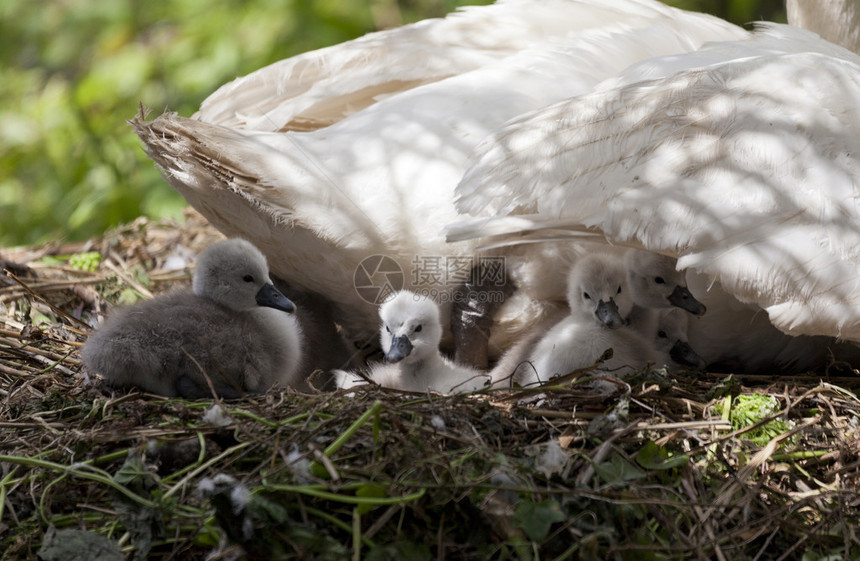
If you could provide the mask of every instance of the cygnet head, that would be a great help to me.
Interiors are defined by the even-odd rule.
[[[625,254],[625,264],[627,268],[627,274],[633,300],[637,305],[647,308],[661,308],[678,307],[698,316],[704,315],[706,307],[693,296],[688,289],[686,283],[685,273],[676,269],[676,259],[647,251],[631,249]]]
[[[624,325],[632,309],[633,304],[627,284],[626,271],[621,261],[608,255],[591,254],[577,261],[569,275],[567,296],[570,307],[573,312],[581,311],[586,316],[593,317],[610,329],[617,329]]]
[[[250,243],[241,239],[229,239],[211,245],[199,254],[192,284],[194,293],[199,296],[209,298],[228,308],[238,311],[247,311],[260,306],[269,307],[292,313],[295,309],[294,304],[275,288],[270,278],[266,259],[260,251]]]
[[[402,362],[409,363],[418,362],[429,356],[437,353],[442,334],[439,307],[432,300],[409,291],[400,291],[383,303],[378,312],[383,323],[380,329],[380,338],[382,349],[388,362]]]
[[[659,351],[666,354],[677,364],[696,368],[705,368],[705,362],[694,350],[688,342],[687,331],[689,316],[679,308],[671,308],[664,311],[660,311],[656,327],[655,347]]]

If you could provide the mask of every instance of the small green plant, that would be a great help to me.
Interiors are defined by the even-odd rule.
[[[730,400],[729,398],[714,405],[714,411],[725,418],[728,407],[728,419],[735,431],[754,425],[769,417],[773,416],[780,411],[779,403],[775,397],[755,393],[739,395]],[[757,446],[764,446],[775,437],[788,431],[793,427],[793,422],[778,418],[770,421],[757,428],[740,435],[740,437],[751,442]]]
[[[71,267],[84,271],[93,272],[97,270],[101,262],[101,254],[98,252],[92,251],[94,252],[85,252],[71,255],[68,262]]]

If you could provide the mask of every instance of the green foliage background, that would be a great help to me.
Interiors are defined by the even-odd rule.
[[[84,239],[143,214],[151,216],[177,215],[185,201],[163,181],[126,123],[142,103],[158,113],[167,108],[186,116],[194,112],[205,97],[223,83],[288,56],[353,38],[373,30],[445,14],[459,5],[489,2],[462,0],[164,0],[158,2],[82,0],[3,0],[0,4],[0,246]],[[671,3],[687,9],[710,12],[740,24],[762,19],[785,21],[781,0],[679,0]]]

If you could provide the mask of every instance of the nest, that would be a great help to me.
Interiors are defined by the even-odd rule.
[[[5,276],[0,278],[0,549],[3,559],[518,559],[811,559],[860,557],[860,444],[856,370],[838,376],[752,376],[700,373],[673,375],[657,370],[641,372],[609,398],[587,392],[580,376],[571,376],[535,391],[488,390],[460,396],[403,393],[376,388],[306,394],[276,388],[264,395],[229,401],[167,399],[139,392],[110,390],[83,374],[78,354],[97,316],[114,303],[149,297],[190,281],[189,270],[171,265],[221,237],[195,213],[182,223],[139,221],[86,243],[3,251]]]

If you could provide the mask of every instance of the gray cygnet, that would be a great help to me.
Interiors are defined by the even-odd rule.
[[[108,320],[104,326],[90,336],[82,352],[84,364],[89,372],[101,374],[107,384],[114,386],[136,386],[153,393],[171,397],[197,398],[210,397],[213,390],[222,397],[235,398],[247,393],[264,393],[274,384],[304,388],[306,382],[300,369],[302,361],[302,333],[294,315],[295,305],[273,286],[264,255],[248,241],[231,239],[211,245],[198,255],[192,289],[168,294],[120,311]]]

